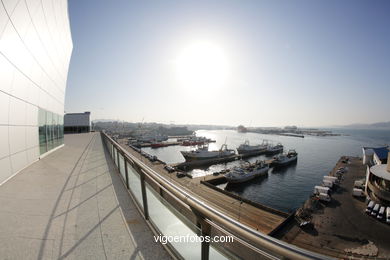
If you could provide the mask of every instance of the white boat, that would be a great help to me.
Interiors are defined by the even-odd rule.
[[[270,155],[277,154],[283,152],[283,145],[280,143],[278,143],[278,144],[274,146],[270,145],[266,150],[265,153],[266,155]]]
[[[198,149],[190,151],[181,151],[181,153],[185,159],[186,161],[203,160],[221,158],[223,158],[235,155],[235,151],[231,149],[228,149],[226,144],[223,144],[219,150],[212,151],[208,151],[208,146],[203,146],[198,148]]]
[[[275,157],[274,156],[274,160],[271,165],[271,166],[276,167],[281,167],[287,165],[296,161],[297,159],[298,153],[294,150],[289,150],[287,154],[282,154]]]
[[[268,146],[268,143],[264,140],[263,139],[263,143],[259,145],[250,145],[248,140],[245,140],[244,144],[242,144],[237,148],[237,152],[240,154],[258,153],[265,152]]]
[[[260,162],[255,164],[248,167],[236,167],[226,174],[225,175],[226,180],[227,179],[228,183],[240,183],[248,181],[260,176],[268,175],[269,165],[264,163],[265,162]]]

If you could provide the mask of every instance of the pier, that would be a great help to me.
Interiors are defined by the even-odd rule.
[[[126,140],[118,140],[119,144],[127,151],[138,158],[156,172],[163,176],[168,178],[187,190],[200,199],[215,207],[232,218],[254,229],[266,234],[271,234],[282,225],[283,225],[290,214],[272,209],[260,204],[259,205],[255,205],[238,196],[237,197],[229,196],[220,190],[214,189],[209,186],[204,184],[204,182],[222,181],[224,176],[215,176],[211,175],[193,178],[178,178],[175,173],[168,173],[164,168],[165,165],[159,161],[151,162],[136,151],[126,145]],[[235,158],[228,158],[231,160],[235,160],[242,157],[237,155]]]
[[[346,157],[342,156],[329,173],[324,172],[324,175],[336,176],[336,171],[341,167],[346,167],[347,171],[343,176],[339,185],[332,189],[332,200],[326,203],[309,198],[297,212],[304,211],[307,220],[308,218],[314,226],[311,228],[300,228],[297,221],[292,221],[286,226],[278,231],[275,235],[279,239],[303,248],[320,253],[326,254],[341,259],[366,256],[377,257],[380,259],[389,259],[390,255],[388,248],[388,238],[390,234],[390,226],[372,217],[365,214],[366,203],[364,198],[356,198],[352,196],[352,190],[354,187],[354,181],[365,177],[366,173],[366,166],[362,164],[362,159],[357,157],[349,157],[348,163],[345,163]],[[355,252],[354,256],[350,252]],[[355,253],[360,251],[360,255]]]

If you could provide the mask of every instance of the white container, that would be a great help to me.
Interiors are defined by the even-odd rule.
[[[323,178],[324,182],[326,180],[334,182],[332,183],[334,184],[338,183],[338,178],[337,177],[329,176],[324,176]]]
[[[319,193],[318,198],[320,199],[318,200],[329,202],[331,201],[331,198],[329,194],[325,193]]]
[[[328,180],[323,180],[323,186],[326,187],[332,188],[333,186],[333,182]]]
[[[314,194],[318,194],[323,193],[328,194],[330,190],[328,187],[319,186],[315,186],[314,189]]]
[[[359,197],[364,197],[365,195],[364,191],[362,189],[354,188],[352,194],[352,196]]]

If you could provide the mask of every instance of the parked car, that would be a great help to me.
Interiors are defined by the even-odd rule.
[[[386,223],[390,224],[390,206],[388,206],[386,210]]]
[[[379,212],[377,216],[377,219],[382,220],[384,218],[385,212],[386,207],[382,206],[381,206],[379,210]]]
[[[339,167],[337,171],[341,171],[339,172],[344,173],[346,172],[346,168],[342,167],[340,167],[340,169]]]
[[[380,204],[375,204],[375,205],[371,212],[371,216],[376,216],[378,213],[380,206]]]
[[[175,171],[175,170],[172,166],[166,165],[165,164],[164,168],[167,172],[168,170],[168,173],[171,173]]]
[[[368,214],[370,214],[375,204],[375,202],[374,201],[370,201],[367,206],[366,210],[364,211]]]
[[[354,188],[353,189],[352,196],[359,197],[364,197],[365,195],[364,191],[362,189]]]

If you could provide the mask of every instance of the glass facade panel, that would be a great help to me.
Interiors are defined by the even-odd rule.
[[[58,146],[58,136],[59,138],[58,130],[59,126],[58,128],[58,116],[57,114],[53,114],[52,117],[53,133],[53,148]]]
[[[150,218],[160,231],[162,235],[171,236],[190,237],[190,241],[185,243],[181,242],[172,242],[170,243],[184,259],[199,259],[199,255],[201,251],[201,242],[196,239],[197,234],[191,229],[182,221],[176,216],[181,214],[177,212],[173,213],[174,209],[169,209],[169,204],[162,198],[146,183],[146,188],[148,205],[149,213]],[[200,234],[200,230],[193,224],[194,231],[196,228]],[[213,251],[213,255],[217,255]]]
[[[129,184],[130,190],[135,197],[140,207],[143,208],[142,194],[141,187],[141,183],[139,174],[136,171],[131,165],[132,164],[127,163],[128,168],[128,172]]]
[[[47,143],[48,151],[53,149],[53,133],[52,118],[52,114],[54,113],[46,111],[46,127]]]
[[[63,116],[59,115],[59,145],[65,144],[64,143],[64,120]]]
[[[40,153],[41,155],[53,149],[54,148],[63,144],[63,116],[47,111],[43,109],[39,108],[38,116],[39,128],[39,137]]]
[[[40,154],[43,154],[47,152],[47,148],[46,131],[46,111],[41,109],[39,109],[38,117],[39,129],[39,140],[40,150]]]

